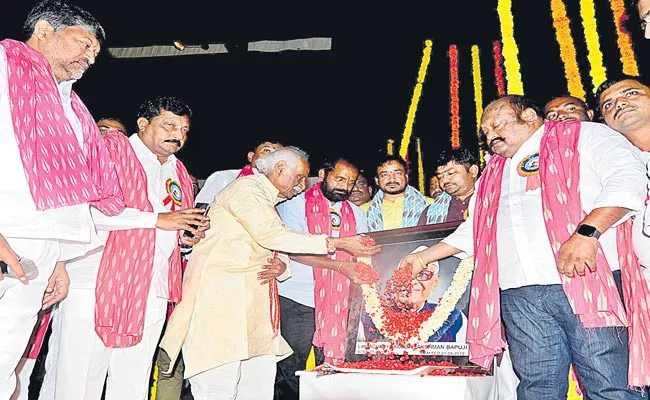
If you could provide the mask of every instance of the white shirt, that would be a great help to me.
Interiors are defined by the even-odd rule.
[[[236,179],[241,170],[242,169],[234,169],[215,172],[208,177],[205,183],[195,199],[195,204],[202,203],[211,204],[214,199],[219,192]],[[252,168],[255,175],[259,174],[259,172],[256,168]]]
[[[633,230],[633,245],[640,262],[646,269],[644,272],[650,277],[650,256],[650,209],[649,205],[645,205],[644,209],[634,217]],[[650,169],[650,152],[641,152],[641,158]],[[648,193],[650,193],[650,185],[648,185]]]
[[[290,266],[291,272],[291,278],[279,283],[279,294],[282,296],[309,307],[314,307],[314,290],[313,267],[291,260]],[[287,227],[299,232],[308,232],[305,210],[305,194],[303,193],[278,205],[277,210],[283,222]],[[354,214],[356,226],[356,233],[364,233],[368,231],[366,215],[360,207],[350,203]],[[337,202],[332,206],[330,202],[330,207],[338,212],[339,216],[342,202]],[[338,237],[340,232],[336,229],[332,229],[331,237]]]
[[[128,208],[116,216],[109,217],[93,209],[93,216],[100,236],[105,245],[110,230],[118,230],[142,228],[155,228],[159,213],[170,212],[171,204],[162,204],[169,195],[166,183],[169,178],[178,182],[178,178],[176,174],[176,157],[171,155],[164,164],[160,164],[157,157],[144,145],[138,136],[134,133],[129,139],[137,157],[143,168],[147,178],[148,198],[153,208],[153,212],[149,212]],[[165,231],[156,228],[156,238],[151,288],[158,298],[169,298],[168,285],[169,259],[177,243],[177,231]],[[68,269],[72,288],[94,288],[104,247],[68,264]]]
[[[61,241],[61,260],[77,257],[91,247],[95,247],[100,244],[95,232],[88,203],[86,203],[41,211],[37,210],[27,183],[15,134],[10,108],[7,62],[4,48],[0,46],[0,171],[2,171],[2,181],[0,185],[0,233],[6,237],[36,239],[51,239]],[[83,135],[80,122],[72,109],[70,96],[74,81],[66,81],[57,85],[66,117],[70,122],[81,148],[83,148]],[[76,245],[85,243],[85,247]]]
[[[499,283],[501,290],[531,285],[548,285],[561,283],[543,219],[540,188],[526,192],[526,178],[518,174],[518,164],[527,157],[539,151],[540,142],[544,129],[543,125],[526,141],[512,158],[506,161],[503,174],[497,219],[497,247],[499,263]],[[621,207],[636,211],[641,210],[645,194],[645,169],[636,149],[624,137],[603,124],[583,122],[578,147],[580,154],[580,197],[583,210],[588,214],[594,209],[604,207]],[[443,242],[473,255],[473,216],[476,199],[472,198],[469,207],[469,218]],[[602,234],[599,240],[611,269],[619,269],[615,229],[609,229]]]

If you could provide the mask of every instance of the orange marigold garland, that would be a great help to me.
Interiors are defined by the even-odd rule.
[[[620,59],[622,63],[623,73],[632,76],[638,76],[639,74],[638,67],[629,32],[625,28],[624,26],[628,16],[625,11],[625,7],[624,0],[610,0],[609,2],[612,10],[617,34],[617,42],[620,53]]]
[[[458,65],[458,50],[456,45],[450,45],[449,50],[450,76],[450,103],[451,125],[451,144],[453,149],[458,149],[460,146],[460,135],[459,128],[460,124],[459,115],[459,88]]]
[[[506,94],[505,86],[504,73],[502,65],[503,59],[501,48],[501,43],[498,41],[493,41],[493,55],[495,67],[494,69],[494,73],[497,90],[498,95],[501,96]]]
[[[567,15],[565,5],[563,0],[551,0],[551,7],[554,29],[555,27],[556,39],[560,48],[560,56],[564,65],[565,74],[567,79],[567,86],[570,95],[584,100],[586,95],[582,82],[577,60],[576,51],[570,29],[570,21]]]

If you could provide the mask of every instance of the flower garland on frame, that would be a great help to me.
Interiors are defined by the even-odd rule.
[[[606,69],[603,63],[603,55],[600,49],[598,32],[597,31],[597,22],[595,16],[595,6],[593,0],[580,0],[580,11],[588,53],[588,58],[590,65],[590,74],[592,79],[593,91],[595,93],[599,85],[606,80]]]
[[[367,312],[378,331],[387,339],[392,343],[404,343],[414,348],[418,343],[427,342],[432,333],[438,331],[449,317],[458,302],[466,290],[471,280],[474,267],[473,257],[468,257],[460,261],[452,279],[451,283],[444,293],[440,301],[433,312],[420,326],[415,335],[408,337],[401,333],[393,334],[389,333],[395,329],[388,329],[389,321],[386,321],[384,310],[384,306],[380,297],[377,291],[376,284],[360,284],[363,296],[365,311]]]
[[[551,0],[551,12],[556,35],[556,39],[560,48],[560,56],[564,65],[564,69],[567,80],[567,87],[570,95],[584,100],[586,95],[582,82],[577,60],[576,52],[570,28],[570,21],[567,15],[565,5],[563,0]]]
[[[497,9],[500,22],[502,40],[503,44],[503,51],[504,63],[508,88],[507,87],[508,94],[524,94],[523,83],[521,78],[520,65],[518,59],[518,48],[514,36],[514,24],[512,12],[511,13],[512,4],[512,0],[498,0]]]
[[[450,45],[449,50],[450,76],[450,105],[451,127],[451,145],[452,149],[458,149],[460,146],[460,136],[459,127],[460,123],[459,116],[459,86],[458,63],[458,50],[456,45]]]
[[[399,154],[402,158],[406,158],[412,132],[412,127],[414,122],[415,116],[427,70],[429,64],[432,47],[432,40],[426,40],[422,58],[414,91],[408,112],[404,130],[399,150]]]
[[[629,32],[625,29],[624,24],[628,17],[625,10],[625,5],[623,0],[610,0],[609,2],[612,10],[617,34],[617,42],[620,53],[620,58],[622,65],[623,73],[630,76],[638,76],[639,74],[638,67]]]

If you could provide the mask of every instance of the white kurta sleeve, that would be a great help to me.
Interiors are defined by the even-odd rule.
[[[107,216],[100,211],[93,207],[91,207],[91,214],[97,230],[108,231],[122,230],[156,228],[158,213],[143,211],[131,208],[125,208],[121,213],[114,216]]]

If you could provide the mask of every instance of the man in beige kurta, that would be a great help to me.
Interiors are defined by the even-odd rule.
[[[212,222],[212,228],[206,232],[206,237],[195,247],[187,268],[183,291],[183,298],[171,316],[161,347],[170,355],[172,366],[182,347],[186,367],[184,376],[190,378],[194,398],[198,400],[223,398],[242,399],[272,399],[277,361],[291,354],[291,349],[280,335],[274,335],[270,314],[269,284],[261,284],[258,274],[273,256],[274,251],[290,253],[326,254],[337,248],[361,255],[374,253],[376,249],[365,246],[359,236],[344,238],[329,238],[325,235],[315,235],[295,232],[284,226],[275,209],[276,203],[302,192],[309,170],[306,155],[300,150],[290,146],[269,154],[258,175],[244,177],[234,181],[215,197],[208,214]],[[286,265],[290,264],[285,255],[279,254]],[[286,279],[290,274],[286,271],[278,279]],[[290,162],[298,154],[297,166]]]

